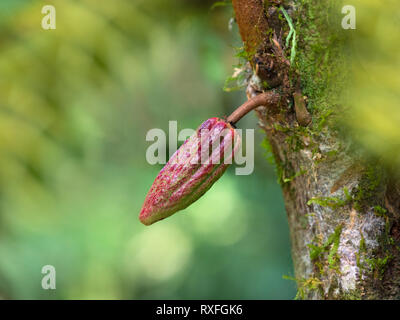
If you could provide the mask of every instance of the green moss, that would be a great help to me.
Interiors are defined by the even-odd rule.
[[[342,207],[349,203],[348,202],[347,200],[344,200],[338,197],[314,197],[307,202],[307,205],[315,204],[319,205],[323,207],[328,207],[334,210],[340,207]]]
[[[341,28],[340,2],[333,0],[328,0],[324,1],[316,0],[300,0],[298,6],[301,10],[296,18],[296,29],[298,36],[298,48],[295,62],[295,66],[301,78],[301,87],[303,95],[308,96],[308,109],[313,113],[313,122],[312,129],[316,132],[320,132],[326,125],[333,124],[333,116],[341,113],[340,106],[343,104],[341,92],[346,87],[347,79],[347,74],[344,56],[346,53],[346,34]]]
[[[340,235],[342,230],[342,226],[339,226],[335,231],[332,238],[332,245],[328,255],[328,262],[329,268],[338,270],[339,272],[339,266],[340,258],[337,253],[339,247],[340,239]]]
[[[304,138],[308,138],[309,142],[309,144],[313,144],[312,140],[312,136],[310,131],[309,128],[301,126],[295,127],[283,126],[280,124],[276,123],[275,122],[274,127],[275,130],[286,134],[285,142],[288,144],[290,150],[297,152],[305,148],[305,146],[303,140]]]
[[[296,152],[297,152],[304,148],[304,145],[300,135],[296,134],[289,134],[285,140],[285,141],[289,146],[290,149]]]
[[[306,171],[304,168],[300,168],[302,169],[291,176],[287,178],[283,178],[283,183],[288,183],[292,181],[296,178],[302,175],[307,173],[307,169]]]
[[[260,145],[266,150],[265,156],[270,164],[275,164],[275,168],[277,176],[278,183],[282,186],[292,181],[296,178],[306,173],[306,171],[302,167],[300,171],[295,172],[289,163],[285,162],[275,161],[271,144],[266,137]]]
[[[385,175],[381,168],[378,164],[374,163],[369,165],[368,165],[366,170],[363,174],[358,187],[354,190],[352,195],[355,209],[361,211],[369,207],[371,203],[374,203],[379,196],[380,187],[382,183],[382,177]],[[374,211],[378,210],[378,213],[382,213],[384,209],[378,204],[374,206]]]
[[[343,300],[361,300],[362,298],[362,296],[359,290],[351,290],[351,291],[343,293],[341,297],[339,297]]]
[[[382,217],[386,215],[387,211],[387,210],[378,205],[374,206],[374,211],[375,215],[380,216]]]
[[[393,257],[388,248],[391,246],[395,246],[393,239],[387,235],[384,236],[384,240],[382,243],[383,251],[375,252],[376,256],[372,258],[366,258],[364,263],[361,262],[361,257],[366,254],[367,250],[364,237],[361,232],[361,238],[359,246],[359,250],[356,254],[357,264],[361,272],[367,271],[371,273],[374,278],[377,279],[382,280],[386,269],[387,265]]]
[[[345,198],[347,202],[351,202],[353,199],[347,187],[344,187],[343,190],[345,197]]]
[[[362,263],[361,262],[361,258],[366,252],[366,248],[365,239],[361,231],[361,239],[359,245],[359,249],[357,253],[356,251],[356,261],[357,265],[361,272],[363,271],[364,267]]]
[[[283,126],[278,123],[274,123],[273,125],[275,130],[285,133],[290,133],[292,129],[289,127]]]
[[[340,258],[337,253],[339,246],[340,241],[340,237],[342,230],[343,226],[340,224],[322,245],[309,244],[308,246],[310,249],[310,258],[315,264],[318,268],[321,274],[324,273],[324,269],[326,266],[331,269],[333,269],[339,272],[339,266]],[[327,256],[325,260],[325,253]]]
[[[318,132],[322,130],[326,124],[329,117],[333,112],[333,110],[327,110],[325,111],[320,113],[319,120],[316,126],[316,131],[318,131]]]
[[[289,280],[296,281],[298,289],[297,293],[295,297],[295,300],[300,300],[298,299],[304,300],[307,296],[307,295],[313,291],[319,291],[322,295],[322,282],[318,278],[312,277],[311,277],[307,279],[304,278],[300,279],[292,277],[287,276],[283,276],[283,278]]]
[[[382,258],[368,258],[367,257],[366,262],[369,266],[372,273],[373,273],[374,277],[380,280],[382,280],[387,264],[393,257],[389,254]]]

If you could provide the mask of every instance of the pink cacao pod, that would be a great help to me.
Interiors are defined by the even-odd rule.
[[[184,209],[201,197],[222,175],[232,162],[234,155],[237,151],[240,145],[240,136],[232,126],[224,120],[217,118],[210,118],[203,123],[190,138],[188,138],[176,152],[172,156],[168,162],[160,172],[153,183],[146,197],[139,216],[140,221],[146,225],[150,225],[171,215],[180,210]]]

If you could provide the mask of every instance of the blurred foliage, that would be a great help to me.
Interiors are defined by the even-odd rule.
[[[284,274],[292,275],[288,229],[281,193],[271,166],[265,161],[262,149],[257,147],[255,171],[251,176],[234,176],[232,169],[199,201],[183,212],[150,227],[139,224],[138,214],[145,196],[160,167],[149,165],[145,159],[147,130],[154,128],[168,129],[168,120],[178,120],[178,129],[193,128],[209,117],[226,115],[245,98],[243,93],[223,93],[222,88],[235,63],[233,46],[239,44],[236,30],[228,32],[228,22],[232,14],[230,7],[211,8],[214,1],[162,0],[80,0],[29,1],[2,0],[0,6],[0,198],[0,297],[18,299],[84,298],[161,299],[235,298],[242,299],[294,298],[295,284],[282,278]],[[57,29],[45,31],[41,28],[42,6],[53,3],[57,11]],[[41,289],[41,268],[48,264],[55,266],[57,273],[57,290]],[[256,127],[256,118],[249,116],[241,124],[242,128]],[[260,132],[256,139],[259,145],[263,136]]]
[[[349,95],[347,102],[351,108],[345,123],[350,132],[360,144],[376,157],[383,159],[390,165],[398,169],[400,164],[400,34],[400,3],[396,0],[375,1],[371,0],[355,0],[350,3],[356,8],[356,30],[349,30],[345,32],[349,35],[348,47],[352,64],[352,69],[347,71],[350,76]]]

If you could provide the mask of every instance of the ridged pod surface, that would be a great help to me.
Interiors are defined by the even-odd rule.
[[[184,209],[201,197],[222,175],[232,162],[234,155],[237,151],[240,145],[240,136],[232,126],[227,122],[218,118],[210,118],[203,123],[190,138],[188,138],[176,152],[172,156],[168,162],[160,172],[153,183],[146,197],[139,216],[140,221],[146,225],[150,225],[171,215],[180,210]]]

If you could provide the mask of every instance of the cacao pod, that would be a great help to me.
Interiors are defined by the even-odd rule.
[[[160,172],[153,183],[146,197],[139,216],[140,221],[145,225],[149,225],[165,218],[180,210],[184,209],[201,197],[222,175],[232,162],[234,155],[237,151],[240,145],[240,136],[232,126],[224,120],[217,118],[210,118],[203,123],[190,138],[188,138],[176,152],[172,156],[168,162]]]

